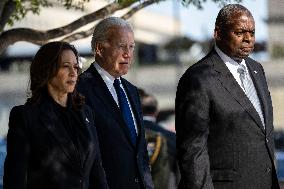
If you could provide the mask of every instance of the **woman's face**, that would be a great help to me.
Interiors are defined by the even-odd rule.
[[[72,93],[75,87],[78,75],[79,66],[75,55],[72,50],[63,50],[61,56],[61,58],[59,58],[59,68],[57,73],[48,83],[48,88],[50,93],[56,93],[62,95],[67,95],[68,93]]]

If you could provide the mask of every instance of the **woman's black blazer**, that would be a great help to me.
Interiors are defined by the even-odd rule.
[[[84,158],[78,161],[78,154],[70,138],[60,121],[58,116],[54,111],[52,103],[47,100],[43,100],[34,106],[28,103],[24,105],[14,107],[11,111],[9,121],[9,128],[7,138],[7,155],[4,167],[4,189],[90,189],[106,189],[107,185],[104,171],[102,167],[100,154],[94,122],[94,116],[92,112],[88,107],[84,106],[79,113],[84,123],[81,127],[85,127],[85,135],[88,140]]]

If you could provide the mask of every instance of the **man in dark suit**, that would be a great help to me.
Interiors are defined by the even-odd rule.
[[[161,162],[160,165],[153,165],[152,168],[152,174],[155,185],[155,179],[153,173],[154,170],[158,170],[155,172],[162,172],[156,174],[157,176],[155,177],[162,177],[163,175],[163,179],[157,178],[158,182],[156,182],[155,189],[156,188],[161,188],[165,189],[168,188],[172,189],[176,188],[176,184],[179,176],[176,158],[176,136],[174,132],[169,131],[165,129],[155,121],[159,113],[158,105],[158,101],[157,100],[154,96],[147,93],[144,90],[140,89],[140,92],[139,90],[142,106],[143,118],[144,126],[145,124],[146,134],[148,129],[148,131],[151,131],[157,133],[161,133],[161,135],[166,139],[167,154],[165,154],[167,158],[163,158],[168,160],[169,164],[169,170],[165,170],[167,166],[164,166],[165,162]],[[162,180],[167,183],[160,184],[161,180]]]
[[[274,189],[279,187],[274,165],[273,116],[271,99],[263,69],[259,63],[247,57],[253,50],[255,39],[255,25],[253,17],[247,8],[237,4],[230,4],[221,9],[216,19],[214,34],[215,46],[208,55],[188,69],[179,81],[176,97],[176,123],[178,159],[181,175],[180,189],[210,189],[214,188],[247,189]]]
[[[92,49],[95,55],[95,62],[80,76],[77,90],[86,97],[86,102],[95,112],[95,120],[99,139],[103,165],[110,189],[151,189],[153,185],[151,177],[146,146],[144,129],[142,121],[141,105],[137,88],[120,76],[127,74],[132,62],[135,43],[134,42],[134,36],[132,28],[128,22],[122,19],[114,17],[110,17],[105,19],[98,23],[94,31],[92,39]]]

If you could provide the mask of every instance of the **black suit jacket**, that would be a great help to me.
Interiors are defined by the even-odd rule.
[[[82,129],[87,141],[85,160],[79,155],[79,160],[76,154],[74,146],[64,127],[59,120],[60,118],[54,112],[54,106],[51,101],[46,100],[42,100],[39,104],[35,105],[28,103],[24,105],[14,107],[11,111],[9,121],[9,128],[7,138],[7,156],[5,161],[4,176],[4,189],[80,189],[87,189],[91,188],[106,189],[108,188],[103,168],[101,162],[100,153],[96,133],[93,114],[91,110],[84,107],[79,114],[84,121],[82,125],[77,125],[85,128]]]
[[[149,189],[153,187],[148,161],[148,156],[146,148],[145,135],[142,120],[141,105],[138,93],[137,88],[123,78],[121,80],[127,94],[135,117],[137,122],[138,131],[137,146],[134,146],[131,141],[129,132],[127,126],[117,105],[103,80],[95,68],[93,63],[84,73],[80,75],[77,90],[86,97],[86,102],[94,111],[96,115],[95,123],[96,123],[102,158],[103,166],[105,170],[108,183],[111,189],[134,189],[143,187]]]
[[[261,103],[265,121],[265,130],[263,127],[259,116],[251,103],[215,50],[212,50],[207,56],[189,68],[184,74],[180,80],[178,85],[176,97],[176,120],[177,142],[178,158],[181,174],[180,188],[192,189],[207,188],[256,189],[264,189],[279,188],[274,166],[273,162],[274,152],[273,129],[273,113],[271,99],[263,69],[260,64],[249,58],[245,59],[248,68],[253,81]]]

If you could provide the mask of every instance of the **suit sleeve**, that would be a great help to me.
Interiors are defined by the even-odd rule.
[[[143,121],[143,117],[141,103],[138,91],[136,88],[136,92],[138,103],[139,119],[141,127],[141,136],[143,140],[143,150],[142,148],[143,165],[144,171],[143,169],[144,181],[146,189],[153,189],[154,187],[153,181],[152,178],[151,171],[149,163],[149,158],[147,148],[147,143],[145,137],[145,130]]]
[[[264,80],[263,78],[264,83],[263,86],[265,87],[265,91],[267,91],[267,96],[265,97],[268,102],[268,108],[269,106],[268,113],[268,117],[266,118],[268,125],[269,125],[273,128],[271,129],[274,130],[273,119],[273,111],[272,100],[270,92],[268,88],[267,80],[265,74],[265,72],[261,64],[259,64],[261,70],[263,74]],[[274,132],[271,132],[270,134],[269,147],[270,153],[274,160],[276,159],[274,149],[275,148],[274,137]]]
[[[207,142],[209,131],[209,124],[210,120],[209,116],[210,102],[206,88],[207,83],[197,74],[187,72],[181,79],[177,88],[176,103],[176,120],[177,152],[177,156],[181,174],[180,188],[185,189],[209,189],[214,188],[213,185],[210,173],[210,165],[207,146]]]
[[[4,177],[3,179],[4,189],[27,189],[27,173],[30,151],[30,142],[28,136],[24,117],[23,116],[23,109],[20,107],[15,107],[10,111],[9,124],[9,128],[7,136],[7,154],[4,166]]]
[[[100,151],[98,138],[96,129],[94,127],[93,131],[95,147],[96,149],[96,153],[93,165],[91,171],[89,181],[90,179],[90,184],[89,188],[91,189],[96,188],[104,189],[108,189],[108,186],[104,169],[103,169],[101,157]],[[93,117],[94,119],[94,116]]]

